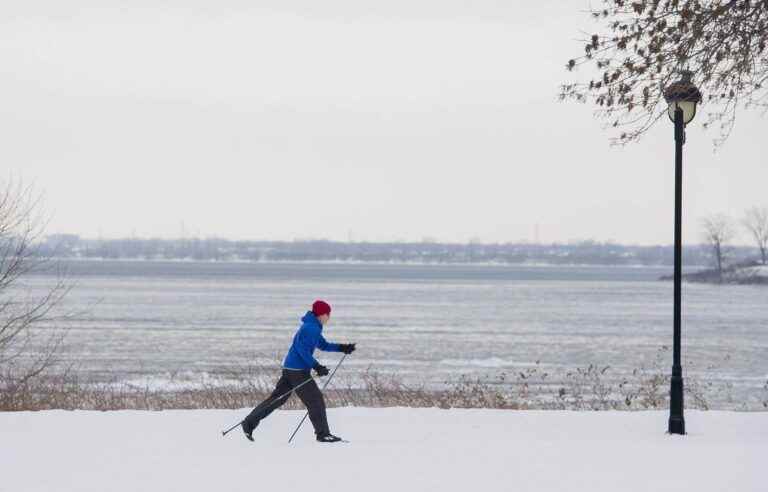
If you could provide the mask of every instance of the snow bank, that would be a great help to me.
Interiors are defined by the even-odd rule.
[[[246,442],[238,428],[224,439],[219,431],[242,418],[248,410],[71,412],[63,411],[0,413],[0,492],[174,491],[193,492],[279,491],[354,492],[437,491],[446,492],[527,491],[652,492],[669,491],[766,491],[765,459],[768,454],[768,413],[686,412],[687,437],[665,435],[667,415],[663,412],[534,412],[487,410],[387,409],[343,408],[328,411],[333,432],[353,441],[348,444],[323,445],[314,442],[310,425],[305,425],[292,445],[286,441],[301,415],[298,411],[277,411],[255,431],[256,443]]]
[[[728,277],[736,281],[761,280],[768,279],[768,265],[761,265],[757,266],[743,267],[738,268],[733,271],[728,273]]]

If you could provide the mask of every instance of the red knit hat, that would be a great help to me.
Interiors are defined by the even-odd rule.
[[[313,303],[312,308],[312,312],[317,316],[319,316],[331,313],[331,306],[323,300],[318,300]]]

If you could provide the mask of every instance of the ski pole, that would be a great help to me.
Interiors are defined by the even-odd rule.
[[[283,394],[273,398],[271,398],[265,402],[265,406],[267,406],[291,393],[297,389],[308,383],[314,379],[311,375],[309,378],[302,382],[298,385],[294,387],[289,391],[284,393]],[[222,431],[222,435],[225,436],[231,431],[242,424],[243,421],[241,421],[224,431]]]
[[[322,388],[323,391],[328,385],[332,379],[335,373],[340,366],[348,354],[345,353],[331,373],[329,377],[325,382]],[[291,443],[294,437],[306,419],[309,413],[308,410],[298,425],[289,439],[288,443]]]

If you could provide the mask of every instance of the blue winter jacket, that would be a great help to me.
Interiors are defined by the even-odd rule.
[[[302,324],[294,336],[292,344],[284,360],[283,367],[287,369],[306,370],[313,368],[318,362],[313,355],[314,350],[317,348],[324,351],[335,352],[340,352],[339,344],[327,342],[322,335],[322,331],[323,327],[313,312],[309,311],[302,319]]]

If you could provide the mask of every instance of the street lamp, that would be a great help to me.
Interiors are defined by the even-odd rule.
[[[668,114],[674,125],[674,131],[676,147],[675,154],[675,195],[674,268],[674,322],[673,363],[672,371],[670,397],[670,414],[668,428],[670,434],[685,434],[683,387],[683,380],[681,362],[681,300],[682,212],[682,147],[685,141],[685,126],[695,118],[697,104],[701,101],[702,97],[698,89],[692,82],[692,72],[686,70],[681,73],[681,80],[670,84],[663,93],[668,105]]]

